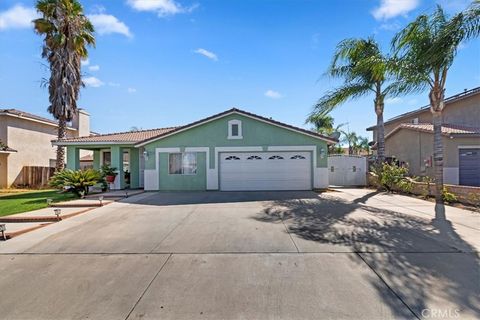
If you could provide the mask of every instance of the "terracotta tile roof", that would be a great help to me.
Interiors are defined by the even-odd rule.
[[[452,96],[445,98],[445,105],[455,102],[462,99],[480,94],[480,87],[475,87],[475,88],[461,92]],[[425,112],[430,112],[430,106],[426,105],[418,109],[404,113],[389,119],[383,123],[386,125],[393,122],[403,118],[408,117]],[[374,130],[376,128],[376,124],[365,129],[368,131]]]
[[[165,132],[154,137],[143,140],[138,142],[138,145],[142,145],[149,142],[163,137],[163,136],[190,128],[208,121],[216,119],[234,112],[240,114],[250,117],[258,119],[262,121],[270,123],[296,131],[298,131],[306,134],[324,139],[331,143],[335,143],[339,142],[336,139],[320,134],[316,132],[301,128],[290,125],[268,118],[252,113],[235,108],[233,108],[228,110],[211,116],[191,123],[186,125],[175,128],[170,132]]]
[[[134,131],[103,134],[92,135],[87,137],[78,137],[61,140],[63,141],[61,142],[72,143],[78,142],[83,143],[91,143],[106,142],[104,143],[112,142],[119,143],[123,142],[128,143],[136,143],[140,141],[148,139],[165,133],[170,132],[176,129],[176,127],[172,127],[168,128],[161,128],[155,129]],[[58,140],[54,142],[59,142]]]
[[[123,142],[127,143],[144,144],[154,140],[159,139],[167,135],[175,133],[204,123],[229,114],[235,112],[241,114],[283,127],[296,131],[298,131],[312,136],[321,138],[332,143],[337,143],[336,139],[322,135],[312,131],[296,127],[251,113],[234,108],[229,110],[228,110],[186,125],[177,127],[163,128],[129,132],[123,132],[107,134],[102,134],[93,136],[67,139],[61,141],[63,143],[118,143]],[[60,143],[60,141],[55,141],[53,143]]]
[[[29,118],[31,119],[49,123],[57,126],[57,122],[53,120],[35,115],[30,113],[15,109],[0,109],[0,114],[8,114],[20,117]]]
[[[468,127],[460,125],[450,124],[442,124],[442,135],[452,135],[456,134],[465,135],[480,135],[480,127]],[[389,137],[396,132],[401,129],[406,129],[418,131],[422,132],[433,133],[433,124],[427,123],[412,124],[410,123],[403,123],[390,132],[385,138]]]

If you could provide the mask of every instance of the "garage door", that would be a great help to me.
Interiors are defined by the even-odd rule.
[[[480,149],[476,148],[469,149],[459,149],[459,181],[460,185],[475,186],[480,186]]]
[[[312,165],[310,152],[253,152],[251,153],[220,153],[220,189],[226,191],[273,190],[308,190],[312,189],[311,174],[311,169]]]

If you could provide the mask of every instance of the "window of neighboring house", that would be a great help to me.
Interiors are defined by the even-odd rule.
[[[197,172],[197,153],[188,152],[184,153],[169,153],[169,174],[182,175],[195,175]]]
[[[242,133],[242,122],[239,120],[230,120],[228,123],[228,139],[241,139],[243,138]]]
[[[106,164],[110,165],[111,163],[111,152],[109,151],[103,151],[102,164],[102,165],[106,165]]]

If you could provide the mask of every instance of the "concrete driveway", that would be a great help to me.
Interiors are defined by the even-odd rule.
[[[402,196],[385,194],[363,189],[343,189],[321,194],[310,192],[263,192],[145,193],[35,231],[0,244],[0,318],[9,319],[316,319],[480,318],[480,261],[478,255],[480,244],[480,214],[446,206],[447,223],[433,222],[434,207],[433,203]]]

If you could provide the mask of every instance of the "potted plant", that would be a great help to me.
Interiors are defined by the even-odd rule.
[[[101,170],[105,179],[108,183],[114,183],[117,174],[117,169],[109,166],[110,165],[106,164],[102,166]]]

